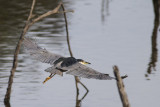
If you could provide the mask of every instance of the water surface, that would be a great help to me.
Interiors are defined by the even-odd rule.
[[[160,89],[159,82],[160,84],[160,66],[158,50],[160,49],[159,42],[160,42],[159,35],[158,26],[155,26],[154,8],[151,0],[145,1],[147,0],[133,0],[129,1],[125,0],[78,0],[74,1],[70,0],[64,0],[66,9],[71,9],[75,11],[74,13],[68,13],[67,16],[69,24],[70,41],[73,54],[76,58],[81,58],[93,63],[89,66],[101,72],[110,74],[113,77],[113,65],[118,65],[121,75],[127,74],[129,77],[124,80],[126,90],[131,106],[140,107],[149,107],[153,106],[156,107],[160,105],[159,101],[160,97],[159,91]],[[49,107],[76,107],[76,95],[75,82],[73,76],[68,75],[64,75],[64,77],[56,76],[44,85],[42,84],[43,80],[50,75],[43,70],[51,65],[41,63],[30,58],[28,54],[22,48],[19,57],[19,63],[15,74],[11,97],[11,106],[14,107],[33,107],[37,106],[42,107],[46,106]],[[9,77],[12,64],[14,50],[22,30],[30,8],[31,1],[16,0],[9,2],[2,0],[0,2],[0,48],[0,106],[4,106],[3,101],[7,86],[8,78]],[[46,18],[32,26],[27,35],[37,42],[41,46],[52,52],[60,54],[65,56],[69,56],[66,39],[65,26],[63,15],[57,14]],[[81,103],[81,107],[117,107],[121,106],[121,102],[115,81],[101,81],[81,78],[81,80],[87,87],[90,91]],[[35,13],[33,14],[39,15],[52,9],[59,3],[55,0],[46,0],[48,1],[38,0],[36,6]],[[85,90],[80,86],[80,98],[85,94]],[[152,35],[155,31],[157,35]]]

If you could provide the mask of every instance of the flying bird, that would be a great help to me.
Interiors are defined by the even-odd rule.
[[[32,40],[28,38],[24,38],[23,43],[24,48],[28,51],[33,58],[42,62],[43,63],[47,63],[51,65],[52,66],[44,70],[50,73],[50,76],[46,78],[46,80],[42,83],[44,83],[48,80],[52,78],[55,74],[62,76],[63,76],[64,71],[67,75],[68,74],[79,77],[91,79],[107,80],[116,79],[113,77],[109,76],[109,74],[101,73],[87,66],[86,65],[86,64],[90,64],[89,62],[85,61],[82,59],[77,59],[73,57],[64,57],[60,55],[53,53],[52,53],[48,51],[44,48],[41,47],[37,45],[37,43],[32,41]]]

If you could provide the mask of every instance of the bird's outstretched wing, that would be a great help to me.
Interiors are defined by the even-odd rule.
[[[95,70],[91,68],[86,66],[79,63],[77,63],[69,67],[68,68],[68,72],[67,70],[66,74],[70,74],[75,76],[85,78],[92,79],[107,80],[116,79],[114,77],[110,77],[109,74],[106,74],[98,72]]]
[[[51,53],[45,49],[40,47],[34,42],[28,38],[24,38],[23,43],[24,46],[33,58],[40,61],[44,63],[48,63],[52,65],[53,65],[55,61],[61,57],[63,56],[59,55],[56,54],[52,53]]]

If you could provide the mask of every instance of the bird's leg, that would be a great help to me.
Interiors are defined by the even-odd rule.
[[[56,75],[51,73],[49,77],[46,78],[43,82],[43,84],[54,76],[54,75]]]

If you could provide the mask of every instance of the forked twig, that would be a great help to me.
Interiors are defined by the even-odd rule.
[[[63,3],[61,6],[64,12],[63,15],[64,13],[65,23],[67,36],[67,41],[69,52],[71,57],[73,57],[73,54],[71,50],[70,42],[68,28],[68,24],[66,15],[65,11],[66,11],[63,5]],[[85,88],[87,92],[89,91],[87,87],[81,82],[77,76],[75,76],[75,80],[77,92],[78,95],[79,93],[78,83],[79,83]]]
[[[76,106],[74,107],[81,107],[82,100],[86,97],[89,91],[86,91],[86,92],[81,99],[78,98],[78,94],[76,97]]]
[[[27,20],[28,22],[32,17],[33,11],[36,1],[37,0],[33,0],[32,3],[31,9]]]
[[[68,23],[66,15],[66,13],[62,13],[64,14],[65,22],[66,32],[67,36],[67,40],[69,52],[71,57],[73,57],[73,54],[71,50],[70,43],[69,34],[68,27]],[[65,11],[65,9],[63,5],[63,3],[61,6],[63,11]]]

